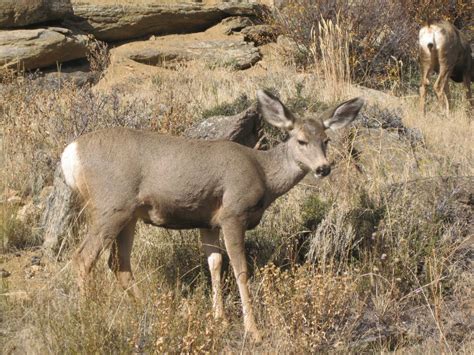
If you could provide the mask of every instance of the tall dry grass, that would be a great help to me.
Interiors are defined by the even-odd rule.
[[[314,27],[311,32],[311,38],[310,51],[313,57],[314,67],[315,72],[319,75],[323,84],[323,92],[327,95],[324,99],[325,102],[331,100],[338,101],[346,97],[349,85],[351,84],[350,56],[349,49],[351,40],[349,30],[345,29],[341,25],[338,16],[334,21],[330,19],[326,20],[323,18],[317,23],[318,28],[317,32]]]

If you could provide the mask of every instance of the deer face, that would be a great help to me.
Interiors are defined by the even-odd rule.
[[[292,156],[293,160],[305,171],[311,171],[318,179],[327,176],[331,171],[330,165],[326,157],[326,153],[329,140],[325,130],[330,129],[338,129],[346,126],[355,119],[363,104],[363,100],[359,98],[355,98],[333,107],[324,112],[318,119],[312,119],[302,120],[294,116],[283,104],[280,100],[269,93],[265,91],[259,90],[257,96],[262,114],[265,120],[274,126],[281,128],[289,132],[290,138],[288,142],[289,152]]]
[[[321,121],[309,119],[301,122],[290,132],[290,139],[288,143],[289,148],[293,155],[294,159],[303,170],[310,171],[317,177],[321,178],[329,175],[331,168],[326,156],[329,139],[325,131],[325,129]]]

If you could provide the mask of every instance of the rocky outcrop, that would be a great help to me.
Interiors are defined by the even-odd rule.
[[[5,31],[0,31],[0,65],[25,69],[29,69],[45,67],[53,65],[59,62],[64,62],[84,57],[86,54],[87,36],[82,34],[75,33],[69,30],[62,28],[51,27],[43,29],[32,29]]]
[[[178,63],[191,60],[199,60],[211,67],[217,66],[235,69],[245,69],[250,67],[262,58],[258,49],[251,44],[246,43],[239,39],[197,39],[192,36],[182,35],[175,35],[173,36],[158,37],[148,41],[133,42],[113,49],[111,59],[113,63],[124,57],[144,64],[168,67],[174,66]]]
[[[75,216],[75,201],[73,191],[67,186],[59,163],[58,162],[54,177],[54,183],[51,192],[47,198],[40,223],[44,232],[43,237],[43,247],[50,255],[60,249],[60,242],[62,242],[69,230],[73,227],[73,223]]]
[[[247,16],[257,15],[261,7],[257,4],[235,3],[222,3],[212,6],[208,6],[197,3],[169,4],[120,5],[87,3],[73,3],[74,13],[74,18],[66,22],[68,27],[72,26],[94,35],[97,39],[105,41],[118,41],[141,37],[152,34],[188,33],[202,31],[221,21],[225,17],[242,15]]]
[[[63,19],[64,17],[73,13],[71,2],[70,0],[0,0],[0,28],[15,28],[45,22]]]
[[[233,141],[252,148],[255,147],[260,138],[261,132],[262,118],[256,104],[254,104],[246,110],[233,116],[216,116],[210,117],[199,123],[191,127],[185,131],[185,136],[192,138],[206,139],[209,140],[223,139]]]
[[[234,16],[223,19],[219,25],[222,29],[223,34],[227,35],[231,35],[232,33],[241,31],[243,29],[254,24],[252,20],[248,17],[238,16]]]

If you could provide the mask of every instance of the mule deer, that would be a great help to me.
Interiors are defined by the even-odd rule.
[[[444,21],[439,21],[421,28],[419,34],[420,59],[421,69],[420,100],[421,109],[425,112],[425,105],[426,87],[429,83],[429,77],[433,71],[440,74],[439,75],[434,85],[435,92],[441,104],[445,107],[447,112],[449,112],[449,78],[458,83],[463,82],[465,86],[467,99],[472,105],[470,84],[474,76],[474,66],[469,42],[457,28],[448,22]]]
[[[327,176],[331,170],[326,155],[328,140],[325,129],[337,129],[345,126],[355,119],[364,102],[357,97],[327,111],[318,119],[301,120],[295,116],[276,98],[266,91],[257,91],[257,97],[262,115],[267,122],[288,132],[290,139],[268,151],[259,151],[228,141],[214,141],[194,140],[123,128],[106,129],[87,134],[68,145],[62,154],[61,163],[66,182],[72,188],[86,201],[91,221],[89,234],[74,253],[73,262],[78,271],[79,285],[82,292],[91,269],[103,250],[112,246],[108,264],[117,277],[120,284],[136,298],[140,298],[140,292],[133,278],[130,261],[135,226],[139,218],[153,225],[173,229],[199,228],[203,247],[211,273],[214,318],[224,318],[224,312],[220,286],[222,258],[219,242],[219,230],[223,230],[223,239],[236,279],[242,303],[245,330],[258,342],[261,338],[255,322],[250,299],[244,243],[245,231],[257,227],[264,212],[274,200],[292,188],[310,171],[317,177]]]

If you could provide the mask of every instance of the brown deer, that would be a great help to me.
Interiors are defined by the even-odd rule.
[[[224,318],[221,284],[222,251],[219,245],[219,231],[223,230],[223,240],[233,268],[242,302],[245,331],[251,334],[257,343],[261,338],[253,314],[248,286],[248,273],[244,248],[245,231],[258,226],[264,212],[274,200],[292,188],[310,171],[318,178],[326,177],[332,170],[325,154],[329,140],[324,130],[344,127],[355,119],[363,104],[361,98],[354,98],[326,111],[320,118],[302,120],[293,115],[278,99],[267,92],[259,90],[257,96],[261,112],[267,122],[288,132],[289,140],[267,151],[259,151],[228,141],[213,141],[195,140],[124,128],[104,129],[81,136],[66,147],[61,158],[61,164],[66,183],[82,197],[91,216],[89,234],[74,253],[73,263],[78,271],[79,285],[83,293],[89,273],[102,251],[111,247],[109,265],[123,288],[140,300],[140,292],[133,278],[130,260],[135,228],[138,218],[152,225],[173,229],[200,228],[201,240],[211,273],[214,317]]]
[[[435,92],[441,104],[446,108],[446,112],[449,112],[449,78],[458,83],[463,82],[465,86],[467,99],[472,105],[471,96],[471,81],[474,77],[474,68],[470,45],[466,37],[454,26],[448,22],[444,21],[440,21],[428,25],[421,28],[419,34],[420,59],[421,69],[420,100],[420,105],[423,112],[425,112],[425,107],[426,85],[429,85],[429,78],[433,71],[439,74],[434,86]]]

